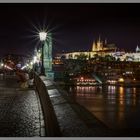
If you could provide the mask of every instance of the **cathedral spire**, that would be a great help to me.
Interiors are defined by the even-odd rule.
[[[107,39],[105,39],[105,45],[107,45]]]
[[[101,42],[101,38],[99,34],[99,41],[98,39],[99,43]]]
[[[136,52],[140,52],[140,49],[138,45],[137,44],[136,51]]]
[[[96,51],[96,45],[95,41],[93,41],[92,50],[92,51]]]

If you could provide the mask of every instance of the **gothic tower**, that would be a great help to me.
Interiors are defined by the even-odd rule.
[[[140,47],[139,49],[138,44],[136,48],[136,53],[139,52],[140,52]]]
[[[97,51],[97,49],[95,41],[94,40],[92,47],[92,51]]]
[[[103,42],[102,44],[101,40],[99,35],[99,40],[97,42],[97,51],[104,49],[103,48]]]

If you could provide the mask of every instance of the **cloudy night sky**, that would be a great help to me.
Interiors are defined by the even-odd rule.
[[[39,39],[37,37],[38,29],[45,28],[52,32],[53,38],[53,54],[55,54],[63,51],[67,52],[71,51],[86,50],[90,50],[92,46],[93,41],[98,39],[99,34],[102,40],[107,39],[108,43],[115,43],[119,49],[120,48],[130,51],[135,51],[136,46],[138,45],[140,46],[140,3],[133,4],[135,3],[119,3],[98,3],[100,4],[94,3],[65,3],[39,3],[23,3],[18,4],[16,3],[5,3],[7,4],[0,3],[0,56],[7,53],[26,54],[31,54],[34,48],[40,46]]]

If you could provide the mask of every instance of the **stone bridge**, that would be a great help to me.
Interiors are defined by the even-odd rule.
[[[33,88],[21,89],[17,80],[15,76],[13,75],[0,76],[0,137],[86,137],[109,136],[114,134],[104,125],[96,118],[92,115],[86,110],[74,101],[67,97],[67,94],[62,90],[59,87],[55,82],[47,79],[43,76],[39,77],[39,76],[35,74],[35,86]]]

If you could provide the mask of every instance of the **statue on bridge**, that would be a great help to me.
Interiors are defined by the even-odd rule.
[[[49,33],[47,34],[47,38],[44,43],[44,62],[45,74],[48,79],[52,79],[53,81],[54,77],[54,74],[52,70],[52,35],[53,34]]]

